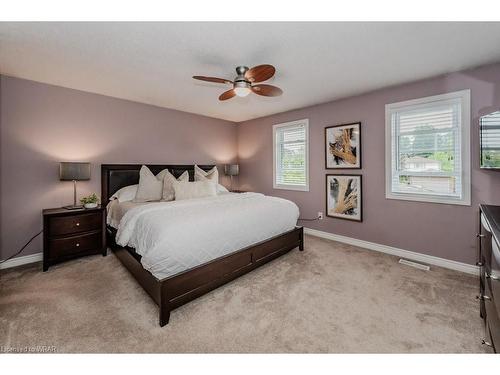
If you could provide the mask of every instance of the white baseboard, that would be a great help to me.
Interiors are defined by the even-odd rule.
[[[479,267],[472,265],[455,261],[428,255],[401,249],[389,246],[366,241],[309,228],[304,228],[304,233],[314,236],[323,238],[348,244],[355,246],[388,254],[411,260],[433,265],[466,273],[475,275],[479,275]]]
[[[39,262],[43,260],[43,254],[42,252],[34,254],[18,257],[16,257],[5,262],[0,264],[0,269],[3,269],[10,268],[26,264],[32,263]]]
[[[466,273],[476,275],[479,273],[479,267],[468,264],[428,255],[410,251],[362,240],[308,228],[304,228],[304,233],[314,236],[344,243],[359,247],[384,253],[415,261],[433,265]],[[1,264],[0,269],[4,269],[41,261],[43,260],[43,252],[20,257],[16,257]]]

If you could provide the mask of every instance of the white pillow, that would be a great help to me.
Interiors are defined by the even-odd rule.
[[[213,196],[217,195],[216,185],[214,182],[206,180],[208,181],[182,182],[174,182],[173,185],[175,193],[175,200],[181,200]]]
[[[164,178],[166,174],[170,174],[169,170],[167,169],[165,169],[161,171],[156,175],[156,177],[158,180],[163,181]]]
[[[215,165],[210,171],[206,172],[202,169],[196,165],[194,167],[194,180],[197,181],[202,181],[209,180],[215,182],[217,185],[219,182],[219,176],[217,167]]]
[[[171,201],[175,199],[175,191],[173,185],[176,181],[183,182],[189,182],[189,175],[188,171],[183,172],[177,180],[168,170],[164,175],[163,182],[162,201]]]
[[[229,192],[227,188],[220,184],[217,184],[217,193],[224,193]]]
[[[157,201],[161,200],[162,196],[163,184],[163,179],[159,179],[151,172],[149,168],[143,165],[140,170],[139,179],[139,184],[135,198],[134,197],[134,202],[140,202]],[[157,176],[163,177],[168,170],[162,170]]]
[[[120,202],[132,201],[135,197],[138,189],[139,184],[134,184],[136,185],[131,185],[121,188],[110,197],[109,200],[113,200],[116,199]]]

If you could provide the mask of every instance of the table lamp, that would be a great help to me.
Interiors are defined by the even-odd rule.
[[[230,176],[231,182],[230,190],[233,190],[233,176],[235,176],[239,175],[239,164],[226,164],[224,168],[225,174],[226,175]]]
[[[90,162],[60,162],[60,181],[73,181],[74,189],[74,200],[73,205],[64,206],[65,209],[80,209],[83,207],[77,204],[76,181],[89,180],[90,178]]]

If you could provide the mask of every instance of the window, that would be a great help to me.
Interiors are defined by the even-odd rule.
[[[466,205],[470,205],[470,90],[462,91],[386,105],[386,198]]]
[[[308,161],[309,157],[308,134],[308,119],[295,121],[276,125],[273,126],[273,187],[276,189],[281,189],[309,191],[309,174]]]

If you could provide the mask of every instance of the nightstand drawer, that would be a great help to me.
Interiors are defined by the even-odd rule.
[[[52,259],[59,257],[64,257],[95,249],[96,253],[102,251],[102,233],[100,230],[99,232],[76,236],[49,240],[49,258]]]
[[[49,236],[51,237],[71,234],[84,232],[101,229],[102,223],[102,217],[100,213],[91,213],[87,214],[54,217],[50,219],[49,226]]]
[[[52,208],[43,210],[44,232],[44,236],[43,271],[47,271],[51,265],[64,261],[87,255],[91,255],[101,253],[104,257],[106,253],[105,222],[105,209],[101,205],[96,208],[88,209],[68,210],[64,208]]]

